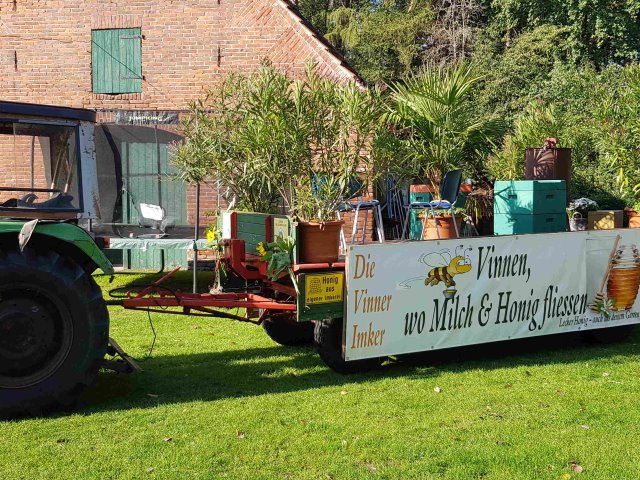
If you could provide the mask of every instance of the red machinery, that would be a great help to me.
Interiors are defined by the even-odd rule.
[[[233,212],[224,216],[221,227],[230,238],[224,240],[224,253],[221,260],[227,269],[245,282],[246,287],[239,292],[205,293],[198,294],[175,291],[163,286],[163,282],[178,271],[179,267],[173,270],[154,283],[137,292],[129,291],[121,304],[126,308],[153,312],[188,315],[210,316],[260,324],[274,341],[284,345],[296,345],[308,343],[315,339],[321,356],[330,367],[340,372],[363,371],[372,362],[345,362],[342,353],[342,326],[344,290],[344,262],[311,264],[299,262],[297,248],[293,252],[294,261],[292,267],[293,276],[285,275],[276,281],[270,280],[267,274],[267,266],[260,256],[246,251],[256,249],[258,242],[271,243],[274,239],[274,232],[297,239],[297,226],[290,217],[255,213]],[[244,309],[244,312],[231,313],[228,309]]]

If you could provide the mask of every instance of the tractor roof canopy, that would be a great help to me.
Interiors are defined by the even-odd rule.
[[[11,102],[0,102],[0,189],[0,216],[26,218],[70,219],[92,217],[85,207],[95,204],[92,198],[95,182],[95,154],[93,148],[85,148],[93,143],[93,123],[95,119],[95,112],[89,110]]]

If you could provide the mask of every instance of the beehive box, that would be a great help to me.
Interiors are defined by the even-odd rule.
[[[494,234],[499,235],[559,232],[565,231],[567,222],[565,210],[566,204],[566,188],[564,180],[528,180],[524,181],[497,181],[494,186]]]
[[[562,214],[541,214],[537,215],[531,214],[494,214],[494,235],[508,235],[521,234],[562,232],[566,230],[566,216],[563,212]]]
[[[566,205],[566,189],[564,180],[526,180],[524,181],[496,181],[494,187],[494,213],[515,214],[564,214]]]
[[[599,210],[597,211],[592,211],[588,212],[588,219],[587,226],[588,230],[605,230],[623,227],[623,210]]]

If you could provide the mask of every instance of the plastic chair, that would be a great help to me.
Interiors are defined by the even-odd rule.
[[[381,205],[379,201],[375,199],[364,199],[363,194],[364,184],[357,178],[355,177],[350,180],[349,185],[348,199],[344,201],[342,206],[338,211],[338,217],[340,220],[340,213],[351,211],[355,212],[353,222],[351,237],[351,244],[355,243],[360,210],[365,211],[365,215],[362,230],[361,243],[365,244],[366,234],[366,229],[368,217],[368,213],[371,209],[376,225],[376,229],[378,240],[382,244],[385,240]],[[341,230],[340,239],[342,248],[346,251],[346,240],[343,229]]]
[[[431,213],[436,229],[436,235],[440,238],[435,212],[437,210],[447,210],[451,212],[453,219],[454,228],[457,236],[459,237],[459,231],[455,216],[455,205],[457,201],[462,179],[462,170],[453,170],[448,172],[444,175],[440,190],[440,199],[428,202],[412,202],[405,207],[407,211],[405,217],[402,237],[405,238],[411,210],[416,209],[421,209],[426,210]],[[424,232],[426,228],[427,219],[424,218],[421,239],[424,238]]]
[[[391,175],[387,175],[386,180],[386,190],[385,194],[386,202],[382,206],[382,210],[387,210],[387,218],[391,225],[391,229],[390,230],[393,238],[401,238],[403,233],[402,228],[404,224],[404,216],[403,209],[405,204],[404,201],[404,193],[401,187],[398,186],[395,177]]]

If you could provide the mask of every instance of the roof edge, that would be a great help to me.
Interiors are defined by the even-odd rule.
[[[5,101],[0,101],[0,114],[5,113],[11,114],[26,115],[41,117],[48,117],[72,120],[87,121],[95,123],[96,119],[96,112],[92,110],[77,108],[30,103]]]
[[[367,83],[353,67],[351,67],[337,49],[321,34],[318,29],[302,16],[297,5],[290,0],[276,0],[278,4],[288,12],[292,16],[295,21],[299,22],[309,35],[323,48],[331,55],[341,69],[355,82],[362,86],[367,86]]]

